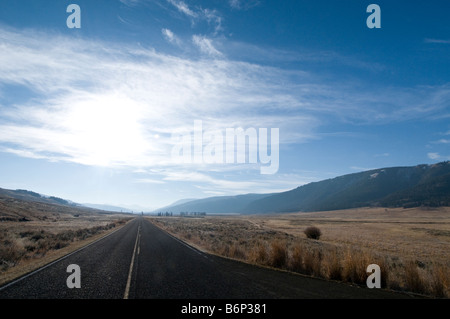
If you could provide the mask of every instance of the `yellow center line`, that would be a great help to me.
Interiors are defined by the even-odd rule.
[[[128,299],[131,282],[132,274],[133,267],[136,253],[140,236],[140,226],[139,224],[134,248],[132,257],[130,265],[128,277],[125,291],[124,295],[124,299]]]

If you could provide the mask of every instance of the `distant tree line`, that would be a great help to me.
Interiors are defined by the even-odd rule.
[[[180,212],[180,216],[206,216],[206,212]]]
[[[206,216],[206,212],[181,212],[180,211],[179,216],[185,217],[190,216]],[[174,216],[173,212],[159,212],[158,211],[157,216],[164,217],[170,217]]]
[[[172,212],[168,212],[162,213],[164,212],[160,212],[156,215],[159,216],[167,216],[165,217],[173,216],[173,213]]]

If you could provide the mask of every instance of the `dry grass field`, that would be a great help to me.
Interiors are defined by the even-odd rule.
[[[149,218],[152,222],[176,236],[205,251],[227,257],[247,262],[329,279],[350,282],[355,284],[366,285],[367,274],[366,269],[369,264],[378,264],[381,269],[382,288],[411,292],[444,299],[450,297],[450,208],[440,208],[432,209],[418,208],[404,209],[364,208],[359,209],[325,212],[245,216],[209,216],[202,218],[182,217],[160,218],[162,217]],[[322,235],[319,240],[307,238],[303,230],[310,226],[314,226],[320,229]]]
[[[88,209],[16,200],[9,198],[0,198],[0,285],[29,272],[63,256],[111,232],[131,218],[122,214],[107,214]]]

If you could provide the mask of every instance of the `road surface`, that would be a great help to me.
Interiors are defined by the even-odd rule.
[[[138,217],[108,236],[42,269],[0,288],[0,299],[184,299],[299,299],[312,298],[316,299],[333,298],[404,298],[408,296],[379,289],[356,287],[342,283],[332,282],[259,267],[203,253],[182,242],[163,231],[142,217]],[[69,288],[67,282],[69,277],[76,273],[66,271],[69,265],[79,265],[80,288]]]

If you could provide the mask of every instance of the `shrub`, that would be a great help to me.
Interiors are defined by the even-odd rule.
[[[324,260],[326,272],[325,274],[328,279],[337,280],[342,280],[342,268],[341,264],[340,259],[336,250],[334,250],[329,252],[326,254],[326,258]]]
[[[345,281],[354,283],[359,284],[366,284],[367,274],[366,269],[369,264],[367,256],[361,251],[353,250],[349,250],[344,258],[343,267],[342,279]]]
[[[235,243],[230,247],[229,252],[229,257],[237,259],[245,259],[246,255],[244,251],[242,250],[238,244]]]
[[[258,264],[264,265],[268,263],[268,254],[266,246],[266,243],[262,241],[259,241],[255,243],[255,245],[254,249],[250,250],[248,258],[249,261]]]
[[[290,270],[294,271],[295,272],[302,272],[304,268],[303,265],[303,258],[304,250],[302,246],[298,244],[297,244],[292,248],[292,252],[290,257],[289,266]]]
[[[420,293],[425,293],[426,291],[425,287],[425,283],[419,272],[417,265],[415,262],[409,261],[405,266],[405,275],[406,289],[407,289],[413,292]]]
[[[316,239],[316,240],[320,239],[320,238],[322,234],[320,229],[314,226],[310,226],[305,229],[304,232],[307,237],[308,238],[312,239]]]
[[[6,270],[10,267],[14,266],[18,263],[21,258],[23,254],[23,251],[18,247],[16,243],[12,242],[8,242],[5,246],[5,241],[1,243],[0,248],[0,271]]]
[[[318,250],[310,249],[305,249],[303,253],[303,271],[305,274],[317,276],[321,276],[322,252]]]
[[[431,291],[434,296],[441,298],[445,298],[446,294],[446,282],[448,277],[449,276],[445,274],[445,272],[444,268],[440,265],[436,265],[438,266],[435,266],[434,271],[431,275],[431,284],[430,282],[431,287]]]
[[[285,266],[286,264],[287,256],[286,243],[277,240],[273,242],[272,241],[271,246],[269,260],[270,266],[277,268],[281,268]]]

